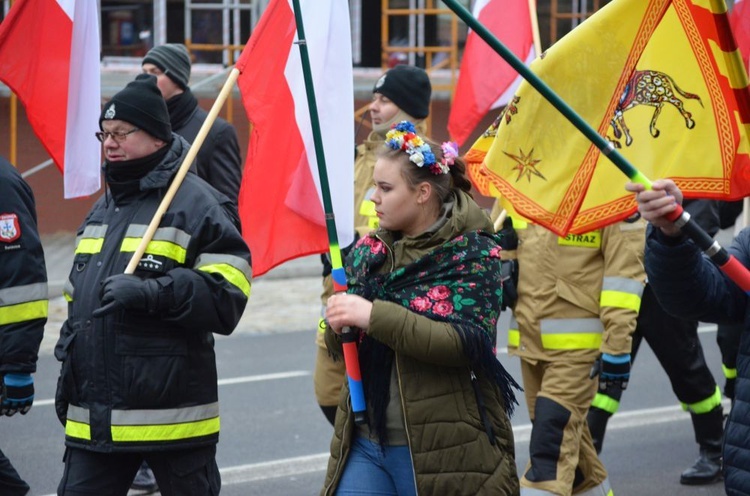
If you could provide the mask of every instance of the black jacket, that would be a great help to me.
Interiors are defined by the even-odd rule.
[[[48,299],[47,276],[43,250],[38,232],[34,197],[31,189],[12,165],[0,157],[0,382],[5,373],[35,373],[38,353],[48,315]]]
[[[193,170],[212,186],[225,195],[237,206],[242,176],[242,165],[237,135],[234,127],[218,116],[208,133],[197,157],[196,164],[193,165]],[[197,105],[191,115],[182,127],[172,129],[176,133],[192,144],[206,119],[208,113]]]
[[[646,244],[645,264],[649,281],[663,307],[670,313],[683,318],[720,323],[744,323],[746,330],[750,322],[750,308],[747,295],[701,252],[693,242],[682,238],[672,239],[650,226]],[[726,492],[731,496],[750,495],[750,339],[745,331],[742,336],[737,361],[737,378],[734,404],[724,434],[723,466]],[[750,229],[744,229],[736,238],[728,250],[743,266],[750,267]]]
[[[56,406],[66,426],[66,444],[98,451],[158,450],[217,443],[219,429],[217,379],[213,333],[231,334],[244,311],[250,289],[250,253],[237,228],[237,221],[227,199],[194,174],[187,174],[140,261],[134,275],[146,278],[159,278],[160,285],[173,291],[172,303],[159,315],[123,310],[95,319],[91,313],[100,306],[100,286],[108,276],[123,273],[189,147],[186,141],[176,135],[167,156],[128,193],[114,189],[96,202],[78,233],[73,266],[64,291],[69,301],[67,318],[54,354],[62,363]]]

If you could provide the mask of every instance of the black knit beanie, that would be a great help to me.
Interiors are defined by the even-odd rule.
[[[130,123],[151,135],[166,142],[171,142],[172,132],[169,116],[166,104],[157,85],[155,76],[148,74],[140,74],[122,90],[113,96],[111,100],[104,105],[99,122],[100,130],[104,120],[120,120]]]
[[[398,65],[385,73],[375,84],[373,93],[379,93],[393,101],[398,107],[409,115],[417,119],[422,119],[428,117],[431,94],[431,84],[427,73],[422,69],[413,66],[403,65]]]
[[[141,64],[149,63],[153,64],[157,67],[184,90],[187,89],[191,72],[191,61],[187,47],[183,44],[177,44],[171,43],[154,47],[148,51]]]

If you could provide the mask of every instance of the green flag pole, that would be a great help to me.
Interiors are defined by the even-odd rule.
[[[442,0],[445,4],[494,50],[583,134],[632,181],[639,183],[650,189],[652,184],[650,180],[633,166],[614,148],[613,144],[598,134],[598,132],[585,121],[509,49],[505,46],[461,4],[456,0]],[[690,238],[741,288],[750,295],[750,272],[705,232],[679,205],[668,217]]]
[[[293,6],[298,37],[297,45],[299,46],[310,117],[326,222],[326,227],[329,240],[329,249],[331,260],[334,291],[346,291],[347,286],[337,234],[334,214],[331,201],[329,184],[314,88],[307,45],[299,0],[293,0]],[[366,408],[359,364],[357,346],[357,334],[346,327],[342,333],[343,350],[355,423],[361,424],[366,422]]]

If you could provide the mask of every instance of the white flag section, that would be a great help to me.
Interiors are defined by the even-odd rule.
[[[351,51],[350,19],[346,2],[336,1],[300,0],[303,17],[322,138],[339,243],[342,248],[353,242],[354,225],[353,194],[340,194],[340,192],[352,191],[353,181],[354,115],[352,56]],[[295,101],[295,119],[304,141],[306,153],[319,196],[321,191],[316,154],[299,49],[294,45],[286,65],[285,76]],[[330,25],[329,31],[321,28]]]
[[[311,119],[297,35],[293,6],[291,0],[271,0],[235,66],[241,72],[238,82],[244,106],[252,127],[239,201],[239,211],[245,238],[252,252],[253,275],[257,276],[290,259],[328,251],[329,243]],[[354,104],[350,30],[347,0],[300,0],[301,9],[321,134],[331,201],[335,218],[338,247],[348,246],[354,238],[354,217],[353,194]]]
[[[71,4],[73,25],[69,80],[64,162],[64,197],[71,198],[90,195],[100,188],[101,145],[93,136],[99,130],[98,121],[101,105],[101,81],[99,55],[100,36],[98,11],[95,2],[67,0],[58,0],[63,4]]]

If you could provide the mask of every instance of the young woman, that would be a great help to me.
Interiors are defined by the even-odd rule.
[[[369,423],[355,426],[346,386],[340,397],[327,475],[322,494],[435,495],[511,495],[519,492],[509,415],[516,401],[512,389],[518,386],[494,356],[497,320],[502,300],[499,249],[489,217],[472,200],[463,162],[457,156],[457,147],[452,143],[437,145],[419,138],[412,123],[404,120],[389,131],[374,170],[375,191],[372,197],[379,220],[380,229],[361,239],[347,259],[349,293],[332,295],[326,307],[328,349],[341,351],[340,332],[347,326],[360,333],[359,352]]]

